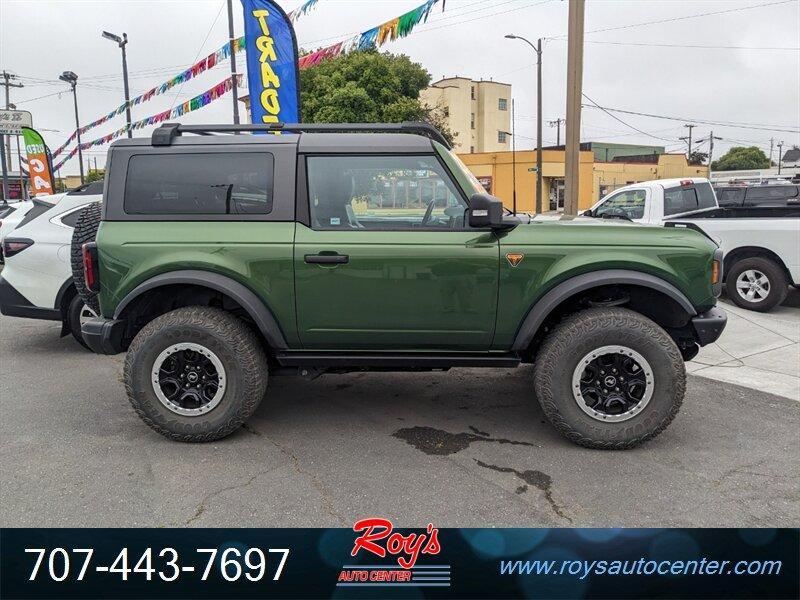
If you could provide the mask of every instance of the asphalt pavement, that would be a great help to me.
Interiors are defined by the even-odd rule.
[[[134,526],[153,527],[348,526],[367,515],[389,517],[402,526],[581,526],[649,526],[796,527],[800,522],[800,404],[796,400],[690,375],[687,396],[679,416],[661,436],[641,447],[624,453],[586,450],[564,440],[548,425],[533,395],[531,366],[511,370],[455,369],[447,373],[330,375],[311,381],[295,378],[273,378],[265,400],[247,426],[226,440],[204,445],[178,444],[161,437],[139,420],[128,404],[120,381],[123,356],[93,356],[68,337],[58,338],[59,324],[0,317],[0,526]]]

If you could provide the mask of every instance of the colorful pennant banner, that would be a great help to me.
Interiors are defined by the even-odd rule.
[[[301,69],[311,67],[323,61],[356,50],[363,50],[379,47],[390,41],[408,36],[418,24],[426,22],[433,8],[441,0],[427,0],[423,4],[397,17],[345,40],[300,57],[298,63]],[[238,53],[246,49],[244,36],[224,46],[168,80],[131,100],[129,105],[134,106],[160,95],[210,69],[231,56],[231,52]],[[201,108],[229,91],[233,81],[229,78],[213,88],[172,109],[132,123],[130,129],[137,129],[167,120]],[[82,150],[111,141],[126,133],[128,129],[127,124],[115,132],[92,141],[80,144]],[[122,103],[116,110],[79,129],[81,134],[125,112],[126,104]],[[293,22],[314,8],[319,0],[308,0],[287,16]],[[53,152],[52,157],[58,157],[78,137],[75,131],[64,144]],[[57,170],[77,153],[77,146],[53,169]],[[242,86],[241,75],[238,75],[238,87]],[[442,0],[443,11],[446,0]]]
[[[212,88],[181,104],[176,107],[131,123],[130,129],[134,130],[163,122],[167,120],[176,118],[204,107],[229,92],[233,87],[233,78],[229,77]],[[109,134],[88,142],[80,143],[79,148],[83,150],[108,143],[127,133],[129,128],[127,124],[121,128]],[[77,153],[79,147],[75,146],[54,168],[55,171],[59,170],[65,163]],[[242,75],[237,75],[237,86],[243,87]]]
[[[129,105],[136,106],[168,91],[177,85],[184,83],[231,57],[231,53],[239,53],[245,49],[245,38],[241,37],[228,43],[170,79],[140,95],[130,100]],[[53,152],[53,158],[58,157],[77,137],[79,131],[81,136],[87,131],[107,122],[117,116],[124,113],[129,103],[122,103],[117,109],[82,127],[71,135],[64,144]],[[293,23],[314,8],[319,0],[309,0],[287,15]]]
[[[440,0],[427,0],[426,2],[402,15],[354,36],[346,40],[305,55],[299,59],[299,65],[301,69],[313,66],[324,60],[338,56],[354,50],[363,50],[381,46],[388,42],[409,35],[418,24],[426,21],[431,11]]]

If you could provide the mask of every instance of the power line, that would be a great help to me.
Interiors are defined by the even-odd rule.
[[[774,2],[750,6],[722,10],[683,16],[625,25],[598,29],[586,32],[587,34],[614,31],[644,26],[667,23],[696,18],[737,12],[796,2],[796,0],[779,0]]]
[[[792,133],[800,133],[800,129],[787,129],[787,125],[773,125],[716,121],[704,119],[698,119],[683,117],[677,117],[653,114],[627,110],[600,106],[584,105],[585,107],[594,108],[598,108],[606,112],[613,112],[647,117],[686,122],[695,122],[703,124],[744,129],[771,131],[778,131]]]
[[[737,46],[715,45],[670,44],[654,43],[620,42],[592,40],[586,40],[586,43],[609,45],[627,46],[650,47],[676,48],[695,49],[753,50],[776,51],[800,51],[800,47],[777,47],[755,46]],[[555,41],[566,41],[566,39],[560,38]]]
[[[672,139],[666,138],[649,133],[639,129],[633,126],[612,114],[612,113],[602,107],[584,93],[583,92],[582,96],[591,102],[595,107],[600,109],[607,114],[613,118],[627,127],[642,134],[652,138],[659,139],[665,141],[673,141]]]
[[[70,91],[67,89],[33,98],[26,99],[15,102],[15,104],[19,105],[35,101],[41,99],[45,98],[50,97],[64,93],[68,93]]]

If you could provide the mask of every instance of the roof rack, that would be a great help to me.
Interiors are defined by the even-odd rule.
[[[438,129],[430,124],[422,122],[405,122],[393,124],[356,123],[311,123],[307,124],[297,123],[250,124],[190,125],[175,123],[166,123],[155,129],[152,135],[152,146],[170,146],[173,142],[174,138],[185,133],[192,133],[200,135],[208,135],[218,133],[265,132],[328,133],[353,133],[357,132],[380,133],[402,133],[422,135],[440,143],[450,150],[450,145]]]

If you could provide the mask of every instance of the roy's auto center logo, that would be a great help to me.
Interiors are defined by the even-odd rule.
[[[404,586],[427,587],[450,587],[450,565],[430,564],[424,558],[440,554],[439,531],[430,522],[423,531],[405,535],[395,531],[392,523],[389,519],[369,518],[356,522],[353,527],[353,531],[361,534],[355,538],[351,556],[356,557],[364,554],[386,559],[377,564],[343,565],[337,580],[337,586]]]

